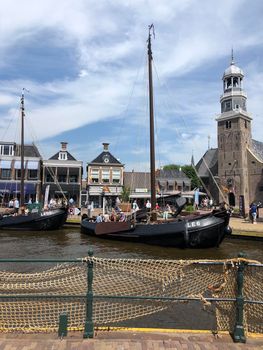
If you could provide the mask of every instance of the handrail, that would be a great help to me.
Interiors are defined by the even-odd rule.
[[[244,306],[246,304],[263,305],[263,300],[259,300],[245,299],[243,294],[244,272],[247,267],[258,267],[262,268],[263,264],[253,261],[245,259],[245,256],[241,254],[235,259],[231,259],[224,261],[193,261],[193,264],[202,265],[224,265],[235,266],[237,269],[237,294],[235,298],[206,297],[192,296],[188,297],[184,296],[173,297],[138,295],[111,295],[93,294],[93,270],[94,266],[93,253],[90,249],[88,253],[88,257],[83,258],[61,259],[0,259],[0,264],[3,263],[85,263],[87,266],[87,290],[86,294],[45,294],[21,294],[17,293],[6,295],[0,295],[0,300],[11,299],[29,299],[33,300],[40,299],[86,299],[86,312],[83,338],[92,338],[94,335],[93,312],[93,303],[94,299],[107,299],[111,300],[115,299],[132,300],[146,300],[162,302],[185,301],[221,302],[232,302],[236,303],[236,320],[233,335],[233,340],[236,342],[246,342],[243,320]],[[67,315],[61,315],[60,320],[59,334],[67,334]]]

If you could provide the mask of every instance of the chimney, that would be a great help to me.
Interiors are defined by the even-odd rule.
[[[103,149],[104,151],[108,151],[109,145],[109,143],[103,143]]]
[[[61,142],[61,151],[66,151],[67,149],[67,144],[69,143],[65,142]]]

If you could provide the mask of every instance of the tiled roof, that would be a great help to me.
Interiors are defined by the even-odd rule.
[[[207,150],[203,157],[200,159],[196,166],[196,169],[200,177],[209,177],[209,168],[213,175],[217,175],[218,171],[218,149],[216,148],[214,148],[212,149]]]
[[[263,160],[263,142],[257,141],[252,139],[252,151],[262,162]]]
[[[125,187],[129,187],[131,190],[132,191],[136,188],[145,188],[150,189],[150,173],[148,172],[137,172],[131,171],[133,172],[124,172],[124,185]]]
[[[176,169],[170,170],[166,170],[162,169],[164,170],[158,170],[156,174],[156,179],[159,180],[166,179],[164,180],[169,180],[180,179],[185,181],[190,180],[183,171],[177,170]]]

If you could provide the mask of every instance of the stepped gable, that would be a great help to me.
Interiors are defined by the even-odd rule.
[[[199,176],[202,177],[209,177],[210,173],[209,174],[209,170],[211,171],[213,175],[217,175],[218,169],[218,149],[216,148],[212,148],[208,150],[207,150],[203,157],[200,159],[196,166],[197,171]]]
[[[263,142],[257,141],[252,139],[252,151],[259,160],[263,162]]]

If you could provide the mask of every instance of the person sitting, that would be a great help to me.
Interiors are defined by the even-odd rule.
[[[99,223],[103,222],[102,214],[100,213],[96,218],[96,221],[94,222]]]
[[[122,211],[120,214],[119,221],[122,222],[126,221],[126,217],[124,213]]]
[[[110,222],[110,220],[111,222],[110,217],[108,213],[105,213],[104,216],[104,220],[102,221],[106,222]]]

